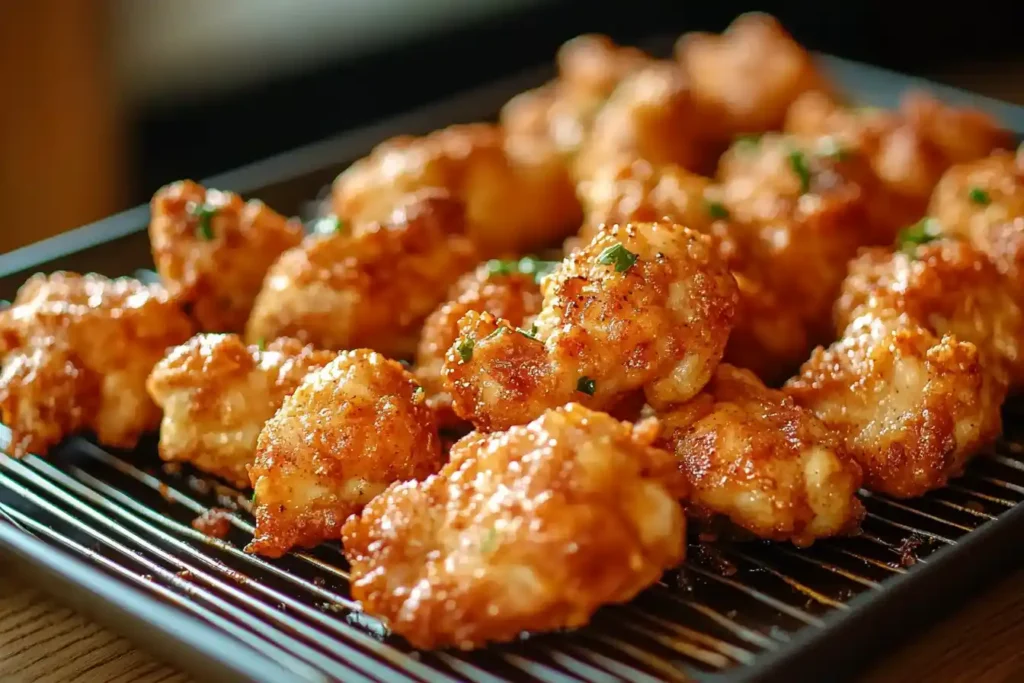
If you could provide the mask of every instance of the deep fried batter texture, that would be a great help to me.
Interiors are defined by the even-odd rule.
[[[248,465],[252,464],[258,437],[265,424],[281,406],[285,398],[294,392],[309,372],[324,366],[339,354],[329,351],[319,351],[292,338],[280,338],[261,348],[255,345],[247,347],[237,335],[206,334],[197,336],[172,350],[153,370],[147,382],[148,393],[164,413],[160,431],[159,454],[164,461],[189,462],[201,470],[221,477],[240,489],[249,487]]]
[[[880,317],[893,317],[903,314],[939,336],[948,334],[976,346],[987,370],[997,373],[1013,387],[1024,388],[1024,315],[1010,286],[982,252],[960,240],[942,239],[925,244],[905,246],[907,251],[892,251],[880,248],[866,250],[852,263],[835,308],[837,327],[842,330],[853,320],[869,312]]]
[[[1016,158],[1008,152],[997,152],[990,157],[970,163],[954,166],[943,177],[936,188],[929,207],[929,214],[937,219],[940,229],[945,233],[964,237],[984,252],[1004,275],[1008,277],[1019,298],[1024,302],[1024,165],[1020,156]]]
[[[460,338],[447,353],[445,375],[456,413],[481,430],[489,431],[529,422],[547,409],[575,401],[605,410],[642,387],[650,404],[661,406],[690,399],[705,385],[722,355],[733,321],[736,304],[736,285],[708,237],[668,222],[607,226],[587,247],[570,255],[556,272],[543,281],[544,305],[536,320],[536,337],[514,331],[514,326],[487,314],[468,313],[460,323]]]
[[[385,223],[362,224],[355,232],[308,236],[301,246],[286,252],[271,269],[257,299],[245,335],[249,344],[288,335],[324,349],[372,348],[392,357],[412,356],[421,322],[445,297],[452,284],[479,260],[474,245],[463,234],[463,205],[439,191],[428,191],[406,197]]]
[[[685,547],[685,521],[677,499],[686,494],[672,455],[649,446],[658,429],[650,423],[636,427],[574,404],[547,412],[530,424],[490,435],[472,434],[455,445],[445,469],[422,483],[395,484],[344,525],[344,547],[352,568],[352,594],[367,612],[379,617],[417,648],[453,647],[472,649],[494,641],[510,641],[525,631],[539,632],[585,625],[601,605],[626,602],[683,559]]]
[[[1005,384],[984,369],[976,347],[949,334],[939,338],[905,316],[886,320],[867,315],[853,321],[841,339],[827,349],[819,347],[784,389],[800,405],[810,410],[843,438],[850,453],[864,468],[866,487],[897,497],[915,497],[945,485],[949,479],[959,475],[967,461],[1001,432],[1000,406],[1005,395]]]
[[[737,134],[774,130],[781,127],[788,107],[804,91],[828,88],[817,70],[809,53],[795,41],[773,17],[758,13],[740,15],[721,35],[702,33],[689,33],[682,36],[676,44],[676,57],[690,81],[693,95],[705,113],[707,121],[716,123],[718,136],[727,141]]]
[[[258,200],[245,201],[234,193],[209,189],[186,179],[160,189],[152,199],[149,232],[154,261],[161,279],[177,303],[187,306],[203,332],[242,332],[267,270],[283,252],[299,244],[305,232],[299,220],[285,218]]]
[[[406,194],[427,188],[442,188],[464,203],[466,232],[485,257],[521,253],[559,242],[580,224],[580,209],[563,161],[543,145],[526,136],[507,136],[498,127],[487,124],[453,125],[423,137],[399,136],[378,145],[369,156],[353,164],[334,181],[331,199],[334,213],[354,223],[385,220]]]
[[[426,320],[423,326],[416,357],[416,376],[428,393],[428,403],[438,411],[439,419],[444,416],[443,422],[449,422],[451,398],[444,386],[443,371],[446,354],[459,337],[459,322],[468,311],[486,312],[518,328],[529,329],[533,319],[541,309],[542,297],[537,274],[520,272],[517,262],[484,262],[474,271],[463,275],[449,293],[449,300],[436,309]]]
[[[864,510],[856,496],[863,477],[859,466],[849,458],[843,446],[818,419],[780,391],[767,388],[753,373],[722,363],[704,392],[687,404],[660,416],[663,426],[661,446],[677,454],[680,470],[693,488],[689,504],[701,512],[724,515],[736,525],[762,538],[808,546],[817,539],[856,531]]]
[[[31,277],[20,289],[11,307],[0,311],[0,418],[13,431],[10,451],[13,455],[43,454],[64,437],[79,430],[94,430],[100,443],[119,448],[133,448],[141,434],[158,426],[160,413],[147,394],[144,382],[155,364],[163,357],[167,348],[187,340],[194,331],[191,323],[160,285],[147,286],[130,278],[111,280],[98,275],[57,272],[47,276],[41,274]]]
[[[257,524],[256,535],[246,551],[272,557],[281,556],[294,546],[311,547],[325,540],[339,538],[344,521],[392,483],[424,478],[438,471],[443,463],[439,438],[430,409],[426,406],[424,391],[401,365],[365,348],[342,354],[328,365],[309,374],[266,425],[259,437],[255,461],[249,473],[255,491],[253,509]]]

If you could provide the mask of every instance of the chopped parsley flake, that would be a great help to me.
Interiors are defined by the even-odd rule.
[[[507,328],[500,326],[494,330],[483,338],[482,341],[485,341],[499,336],[505,332]]]
[[[707,201],[706,203],[708,212],[712,218],[716,220],[725,219],[729,218],[729,213],[723,203],[716,201]]]
[[[926,217],[920,221],[902,230],[897,238],[900,250],[907,255],[912,257],[916,256],[917,245],[928,243],[941,237],[941,226],[937,220],[933,218]]]
[[[578,380],[576,390],[590,396],[594,395],[596,388],[596,383],[594,379],[584,376]]]
[[[463,362],[467,362],[472,358],[475,342],[472,338],[467,337],[459,340],[456,346],[456,351],[459,355],[462,361]]]
[[[791,150],[788,156],[789,164],[792,169],[799,179],[801,184],[801,193],[806,193],[810,190],[811,172],[806,157],[803,152],[796,150]]]
[[[832,136],[826,136],[820,140],[817,151],[819,156],[831,158],[840,161],[848,160],[851,152]]]
[[[259,338],[256,343],[257,347],[260,351],[265,351],[266,349],[266,339],[264,338]]]
[[[532,339],[536,339],[538,330],[536,324],[533,324],[529,330],[526,330],[522,328],[516,328],[516,331],[526,337]]]
[[[343,220],[334,214],[316,219],[313,224],[313,233],[321,235],[326,235],[339,233],[345,228],[345,224]]]
[[[506,276],[516,273],[532,276],[538,284],[542,278],[549,274],[559,265],[559,261],[545,261],[529,255],[518,260],[507,260],[493,259],[487,262],[487,269],[488,277],[501,276]]]
[[[756,133],[758,134],[744,134],[736,136],[734,140],[734,144],[740,151],[751,151],[759,145],[762,134]]]
[[[969,192],[969,197],[972,202],[981,205],[987,205],[991,203],[991,198],[987,191],[979,187],[972,187]]]
[[[196,236],[206,241],[212,241],[214,237],[212,222],[213,217],[217,214],[218,208],[205,203],[201,204],[197,204],[191,203],[188,208],[189,213],[197,218]]]
[[[515,270],[517,266],[515,262],[511,261],[496,259],[492,259],[487,262],[487,269],[488,277],[499,276],[506,276],[511,274]]]
[[[626,249],[620,242],[604,249],[598,256],[597,262],[602,265],[614,265],[615,270],[620,273],[628,271],[637,261],[638,255]]]
[[[481,553],[488,554],[494,551],[497,547],[498,535],[496,529],[490,527],[484,535],[480,543],[480,549]]]

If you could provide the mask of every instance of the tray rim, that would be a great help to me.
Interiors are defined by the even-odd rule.
[[[927,563],[917,563],[904,574],[887,579],[882,591],[868,591],[846,602],[849,608],[824,615],[822,628],[805,627],[782,649],[761,654],[753,665],[724,672],[712,678],[723,683],[749,683],[755,681],[793,681],[793,675],[845,679],[914,632],[919,623],[948,612],[975,593],[982,580],[1023,559],[1010,542],[1024,529],[1024,502],[961,538],[955,545],[936,550]],[[120,583],[100,568],[0,519],[0,554],[15,560],[41,588],[74,603],[91,616],[202,680],[275,681],[294,674],[200,619],[182,613],[137,588]],[[495,110],[510,94],[538,85],[552,73],[551,65],[528,69],[389,118],[206,179],[202,183],[246,194],[362,156],[372,145],[395,134],[466,121],[465,111]],[[843,89],[872,104],[891,107],[903,92],[914,89],[928,90],[944,101],[979,108],[995,116],[1018,135],[1024,135],[1024,108],[954,87],[828,55],[815,55]],[[0,279],[43,267],[47,264],[146,230],[150,208],[144,204],[69,232],[0,255]],[[953,574],[960,594],[943,593],[943,601],[922,599],[948,581]],[[846,647],[852,641],[868,645],[865,653]],[[140,637],[148,629],[152,637]]]

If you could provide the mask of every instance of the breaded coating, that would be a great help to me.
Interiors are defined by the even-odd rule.
[[[513,325],[487,314],[467,313],[460,323],[460,338],[447,353],[445,375],[456,413],[481,430],[491,431],[529,422],[548,409],[575,401],[606,410],[642,387],[649,403],[658,406],[684,401],[696,394],[709,379],[724,350],[736,308],[736,283],[715,252],[711,239],[685,227],[666,223],[638,223],[605,227],[587,247],[572,254],[542,285],[544,304],[535,321],[537,334],[516,331]]]
[[[57,272],[48,276],[37,274],[24,283],[11,306],[0,313],[0,417],[13,433],[9,452],[17,456],[33,453],[43,455],[68,434],[81,430],[94,431],[100,444],[120,448],[134,448],[139,437],[159,424],[160,413],[147,394],[144,382],[155,364],[164,356],[166,349],[191,337],[194,327],[161,285],[147,286],[131,278],[111,280],[99,275]]]
[[[285,400],[280,410],[268,421],[260,435],[254,464],[249,471],[254,490],[253,512],[257,522],[256,535],[246,551],[278,558],[294,546],[310,547],[329,539],[339,539],[344,521],[392,483],[424,478],[438,471],[443,465],[440,442],[430,409],[426,406],[424,391],[401,365],[365,348],[346,352],[324,367],[309,374],[295,392]]]
[[[695,103],[685,76],[673,62],[655,61],[624,78],[594,119],[591,132],[584,140],[573,165],[573,175],[577,182],[592,178],[601,166],[622,159],[647,161],[654,165],[675,164],[691,170],[712,170],[714,157],[705,141],[707,125]]]
[[[268,269],[283,252],[299,244],[304,234],[303,225],[296,219],[287,219],[257,200],[245,201],[234,193],[205,188],[190,180],[176,182],[159,190],[152,199],[149,235],[155,264],[162,281],[176,302],[186,307],[204,332],[242,332]]]
[[[704,392],[687,404],[659,416],[663,424],[662,439],[657,444],[673,452],[692,489],[689,505],[695,513],[725,515],[732,523],[762,538],[807,546],[821,538],[855,532],[864,511],[856,495],[862,480],[861,468],[849,458],[841,442],[813,414],[801,408],[780,391],[767,388],[753,373],[722,363]]]
[[[446,354],[459,337],[459,322],[468,311],[485,312],[507,321],[513,326],[529,330],[533,319],[541,309],[542,299],[539,281],[558,262],[545,262],[530,258],[525,258],[518,261],[505,261],[493,260],[482,264],[474,271],[463,275],[449,293],[449,300],[436,309],[426,320],[423,326],[416,357],[416,376],[428,393],[428,402],[438,413],[439,421],[447,423],[452,421],[451,398],[444,385],[443,371]]]
[[[814,64],[810,54],[793,39],[773,17],[758,13],[740,15],[721,35],[702,33],[685,33],[676,44],[676,57],[690,81],[693,95],[706,114],[706,120],[716,123],[719,137],[727,140],[738,134],[774,130],[781,127],[788,107],[804,91],[828,88]]]
[[[246,346],[237,335],[203,334],[172,350],[153,370],[147,382],[148,392],[164,414],[160,430],[159,452],[162,459],[171,462],[189,462],[202,471],[221,477],[238,488],[249,488],[248,466],[253,462],[258,437],[265,424],[281,406],[285,398],[295,391],[309,372],[324,366],[337,356],[337,352],[319,351],[292,338],[279,338],[263,348],[256,345]]]
[[[538,88],[524,92],[512,98],[501,110],[500,123],[510,136],[523,136],[546,141],[563,157],[572,157],[588,135],[596,115],[623,78],[649,62],[650,58],[636,48],[618,46],[605,35],[587,34],[571,39],[561,46],[557,55],[558,74],[556,79]]]
[[[405,195],[427,188],[442,188],[464,204],[466,233],[477,246],[483,256],[498,256],[525,252],[559,242],[580,224],[580,209],[563,161],[549,149],[526,136],[506,136],[500,128],[489,124],[451,126],[422,137],[400,136],[378,145],[368,156],[352,165],[335,179],[331,200],[334,212],[343,219],[354,223],[385,220]]]
[[[511,641],[524,631],[539,632],[584,626],[600,606],[628,601],[684,558],[686,525],[678,500],[686,491],[672,455],[650,446],[658,427],[649,423],[636,427],[574,404],[548,411],[528,425],[493,434],[472,434],[456,444],[443,471],[425,481],[394,485],[346,523],[343,532],[345,551],[351,565],[351,592],[366,612],[382,619],[417,648],[457,647],[468,650],[490,642]]]
[[[851,322],[841,339],[827,349],[819,347],[784,389],[800,405],[810,410],[845,441],[848,451],[863,467],[867,488],[897,497],[915,497],[945,485],[949,479],[959,475],[967,461],[1001,433],[1000,407],[1005,395],[1005,384],[984,369],[976,346],[950,335],[938,337],[905,316],[887,319],[866,315]]]
[[[287,335],[326,349],[372,348],[391,357],[410,357],[414,351],[420,326],[425,318],[445,297],[452,284],[479,260],[476,248],[463,234],[463,205],[440,191],[427,191],[407,196],[383,223],[362,224],[354,232],[340,231],[333,234],[309,236],[300,246],[285,253],[269,272],[247,325],[246,341],[251,344]]]
[[[1008,152],[997,152],[987,158],[970,163],[954,166],[942,178],[934,191],[928,213],[938,221],[937,226],[943,233],[965,237],[987,255],[1001,272],[1009,278],[1018,297],[1024,302],[1024,165],[1020,156],[1016,158]]]
[[[852,263],[835,308],[837,328],[842,329],[855,319],[869,313],[879,317],[893,317],[903,314],[939,336],[949,334],[976,346],[987,370],[997,373],[1014,388],[1024,388],[1024,315],[1009,284],[985,256],[967,242],[950,239],[941,239],[922,244],[907,242],[899,252],[880,248],[866,250]]]

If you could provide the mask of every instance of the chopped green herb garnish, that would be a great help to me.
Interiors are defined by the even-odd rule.
[[[602,265],[614,265],[615,270],[620,273],[623,273],[630,269],[637,261],[638,255],[628,250],[620,243],[617,243],[604,249],[598,256],[597,262]]]
[[[256,343],[257,347],[260,351],[265,351],[266,349],[266,339],[264,338],[259,338]]]
[[[819,156],[832,158],[838,161],[844,161],[850,157],[850,150],[845,147],[833,136],[826,136],[819,141],[817,152]]]
[[[981,205],[987,205],[991,203],[990,195],[984,189],[977,187],[972,187],[969,192],[969,197],[972,202]]]
[[[456,346],[456,351],[459,355],[462,361],[463,362],[467,362],[472,358],[475,342],[472,338],[467,337],[459,340]]]
[[[485,341],[499,336],[505,332],[506,328],[502,326],[498,326],[497,328],[483,338],[481,341]]]
[[[578,380],[576,390],[587,395],[593,396],[596,389],[596,383],[594,379],[584,376]]]
[[[707,209],[711,217],[716,220],[725,219],[729,218],[729,213],[723,203],[716,201],[706,201]]]
[[[190,204],[188,209],[191,214],[197,218],[196,235],[204,240],[209,241],[214,239],[212,220],[218,211],[217,207],[205,203],[201,204]]]
[[[522,328],[516,328],[517,332],[531,339],[537,339],[537,327],[535,323],[528,331]]]
[[[493,528],[489,528],[480,541],[480,549],[481,553],[488,554],[492,552],[496,549],[498,537],[498,532]]]
[[[810,190],[811,172],[806,157],[803,152],[796,150],[790,150],[788,157],[790,166],[799,179],[801,184],[801,193],[806,193]]]
[[[517,265],[515,261],[511,261],[496,259],[492,259],[487,262],[487,267],[488,277],[499,275],[509,275],[517,269]]]
[[[7,300],[0,300],[0,310],[2,310],[10,307],[11,306],[11,302]]]
[[[542,260],[532,256],[527,256],[520,259],[517,266],[519,272],[526,275],[533,275],[535,281],[539,284],[542,279],[553,271],[560,265],[560,261],[552,261]]]
[[[744,134],[736,136],[734,143],[738,149],[745,151],[750,151],[754,149],[759,145],[762,134],[758,133],[753,134]]]
[[[313,224],[313,233],[323,235],[335,234],[343,231],[345,227],[345,222],[337,216],[333,214],[316,219]]]
[[[905,228],[900,232],[897,239],[900,250],[907,255],[912,257],[916,256],[917,245],[925,244],[941,237],[941,226],[935,218],[926,217],[919,222]]]

